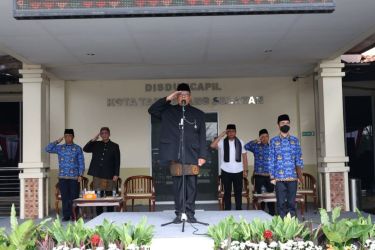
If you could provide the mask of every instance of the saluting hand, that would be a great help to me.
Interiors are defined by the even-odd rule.
[[[168,96],[167,96],[166,100],[169,101],[171,101],[177,98],[178,94],[182,93],[180,92],[182,91],[176,91],[172,93]]]
[[[219,136],[221,138],[225,136],[227,132],[226,130],[222,132]]]
[[[57,144],[59,144],[64,138],[65,137],[60,137],[60,138],[56,140]]]
[[[93,142],[98,140],[98,139],[100,135],[100,133],[98,133],[92,140]]]

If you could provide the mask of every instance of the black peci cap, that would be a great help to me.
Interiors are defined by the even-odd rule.
[[[72,129],[66,129],[65,128],[64,135],[67,134],[75,136],[74,135],[74,130]]]
[[[280,121],[287,121],[285,120],[290,121],[289,116],[287,114],[283,114],[278,116],[277,124],[279,124]]]
[[[263,134],[268,134],[268,133],[267,129],[261,129],[259,132],[259,136],[261,136]]]
[[[100,132],[104,131],[108,131],[106,132],[110,133],[110,131],[109,127],[101,127]]]
[[[227,130],[231,129],[236,130],[236,125],[234,124],[228,124],[226,128]]]
[[[191,92],[189,85],[186,83],[180,83],[177,87],[177,91],[186,91]]]

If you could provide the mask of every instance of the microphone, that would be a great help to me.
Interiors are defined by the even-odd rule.
[[[186,100],[182,100],[181,102],[182,106],[186,106]]]

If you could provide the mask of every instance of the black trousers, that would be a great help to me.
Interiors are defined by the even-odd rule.
[[[79,197],[79,183],[77,180],[67,179],[59,179],[59,187],[61,195],[62,205],[63,217],[69,220],[72,216],[72,208],[73,200]]]
[[[297,181],[277,181],[276,184],[276,191],[277,209],[278,213],[282,218],[286,216],[289,212],[292,216],[296,216],[296,205],[295,201],[297,190]]]
[[[185,203],[185,209],[183,206],[184,197],[183,188],[183,177],[181,176],[172,176],[175,207],[175,212],[177,216],[180,216],[184,211],[188,217],[194,216],[195,212],[195,202],[197,194],[197,176],[195,175],[185,175],[185,188],[186,192]]]
[[[221,170],[221,176],[224,188],[224,209],[227,210],[231,210],[231,202],[232,186],[233,184],[234,194],[235,198],[236,210],[242,210],[242,200],[243,178],[243,171],[242,171],[238,173],[232,173],[226,172],[223,170]]]
[[[265,187],[267,192],[273,192],[274,190],[274,186],[270,181],[270,177],[268,176],[254,175],[255,187],[254,186],[256,194],[261,194],[262,192],[262,186],[264,186]],[[270,215],[275,215],[275,204],[271,202],[267,202],[267,204],[268,210]],[[265,210],[265,203],[261,203],[261,206],[262,210]]]

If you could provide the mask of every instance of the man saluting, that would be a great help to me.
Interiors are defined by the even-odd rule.
[[[190,105],[191,97],[191,93],[189,85],[185,83],[178,84],[177,90],[166,97],[159,99],[149,108],[148,112],[153,116],[161,120],[160,153],[160,158],[161,162],[167,162],[170,168],[173,181],[173,185],[175,208],[176,217],[173,223],[180,223],[182,213],[186,211],[187,221],[193,223],[198,222],[194,216],[195,212],[195,202],[197,194],[197,176],[199,173],[199,167],[205,163],[207,154],[206,141],[206,130],[204,117],[204,113],[200,110]],[[183,122],[184,129],[183,148],[180,142],[180,137],[181,121]],[[184,169],[185,175],[185,183],[186,197],[184,197],[182,182],[182,169]],[[177,105],[172,105],[171,102],[177,98]],[[185,111],[185,116],[183,119],[183,108]],[[182,206],[185,198],[185,208]],[[181,158],[184,153],[184,159]],[[182,167],[182,163],[186,164]],[[181,151],[184,147],[184,152]]]

